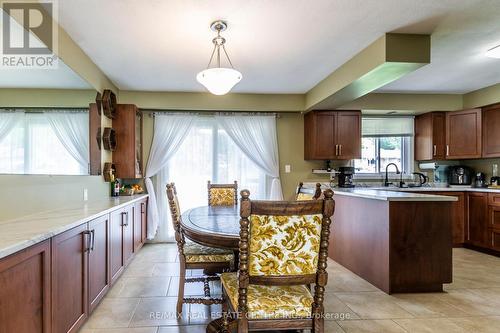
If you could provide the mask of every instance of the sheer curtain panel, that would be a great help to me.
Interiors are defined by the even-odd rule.
[[[152,145],[149,158],[146,169],[146,174],[145,182],[147,190],[149,194],[148,206],[148,233],[147,238],[151,240],[155,238],[158,231],[160,236],[155,239],[158,241],[166,241],[173,237],[169,233],[168,220],[164,218],[160,220],[159,207],[164,210],[167,204],[166,199],[165,184],[162,184],[166,177],[157,177],[156,192],[151,177],[157,175],[166,167],[168,162],[179,148],[187,136],[195,118],[195,114],[170,115],[166,113],[164,114],[156,114],[154,124],[154,133]]]
[[[283,197],[279,173],[279,160],[276,121],[276,116],[256,116],[236,115],[226,116],[220,115],[217,119],[221,127],[226,131],[228,135],[247,157],[266,173],[268,176],[272,177],[271,189],[269,199],[272,200],[283,200]]]
[[[23,119],[24,115],[24,113],[18,112],[11,112],[3,110],[0,109],[0,142],[5,138],[18,123],[19,122]]]
[[[54,112],[49,112],[45,113],[48,121],[59,140],[73,158],[81,165],[84,170],[88,170],[89,160],[89,142],[88,138],[89,128],[89,122],[88,113],[84,112],[76,112],[72,111],[68,112],[64,111],[58,111]]]

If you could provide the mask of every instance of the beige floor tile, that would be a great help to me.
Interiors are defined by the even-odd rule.
[[[464,330],[464,332],[471,332],[494,333],[498,333],[500,330],[500,316],[496,316],[492,317],[477,317],[457,318],[453,318],[449,320]]]
[[[398,324],[391,320],[352,320],[348,321],[343,321],[337,322],[346,333],[352,332],[361,333],[365,332],[376,333],[397,333],[406,332]]]
[[[343,333],[344,331],[338,323],[334,321],[325,321],[325,333]]]
[[[117,296],[121,291],[124,285],[124,283],[126,279],[122,276],[115,281],[115,283],[108,292],[105,297],[106,298],[112,298],[117,297]]]
[[[200,282],[196,282],[192,283],[186,283],[184,289],[184,295],[187,296],[204,295],[204,284]],[[170,285],[168,291],[167,296],[178,296],[179,278],[177,277],[172,277]],[[222,295],[221,287],[219,282],[212,281],[210,284],[211,294],[213,296]]]
[[[190,304],[189,309],[189,325],[198,325],[207,324],[211,321],[222,316],[222,309],[221,305],[212,305],[208,306],[200,304]]]
[[[153,276],[153,271],[156,264],[155,263],[147,262],[140,262],[132,261],[123,273],[122,277],[149,277]]]
[[[153,274],[151,275],[156,276],[179,276],[180,268],[180,267],[179,263],[157,263],[155,264],[154,265]]]
[[[464,333],[465,331],[459,326],[454,323],[448,318],[428,318],[424,319],[395,319],[394,321],[398,324],[408,332],[415,333],[455,333]]]
[[[86,328],[117,328],[128,327],[135,310],[140,300],[139,298],[127,298],[126,300],[114,298],[104,298],[90,317],[86,325]]]
[[[489,302],[499,304],[500,306],[500,288],[486,288],[482,289],[472,289],[470,290],[471,292],[480,296],[485,299]]]
[[[359,316],[354,312],[336,296],[331,293],[325,293],[324,303],[325,315],[325,320],[342,320],[359,319]]]
[[[328,292],[355,292],[376,291],[380,291],[380,290],[365,280],[359,277],[353,273],[349,271],[340,271],[336,273],[329,273],[328,283],[325,289]]]
[[[500,303],[491,302],[486,298],[468,289],[457,289],[455,290],[450,290],[440,296],[440,300],[441,299],[450,304],[454,306],[465,313],[470,316],[479,315],[500,315]]]
[[[189,305],[184,304],[182,316],[178,317],[176,311],[177,297],[154,297],[152,298],[142,298],[139,303],[130,323],[130,327],[157,326],[182,325],[187,325],[189,317]]]
[[[131,278],[125,277],[120,280],[120,283],[123,285],[121,289],[116,295],[116,297],[145,297],[162,296],[166,296],[170,283],[170,277],[135,277]]]
[[[405,318],[411,318],[414,316],[402,308],[388,295],[382,292],[364,292],[360,293],[337,293],[336,296],[345,304],[363,319],[382,319]]]
[[[157,333],[158,329],[158,327],[147,327],[143,328],[122,328],[100,329],[85,329],[85,328],[79,331],[79,333]]]
[[[442,299],[443,293],[430,294],[398,294],[392,295],[392,299],[401,307],[416,317],[461,317],[469,315],[458,308],[448,303]]]
[[[206,326],[204,325],[191,325],[187,326],[180,326],[164,327],[160,327],[158,333],[206,333]]]

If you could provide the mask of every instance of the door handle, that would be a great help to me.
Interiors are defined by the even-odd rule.
[[[85,230],[84,232],[83,230],[84,239],[85,237],[85,242],[86,244],[84,249],[84,253],[90,253],[91,243],[91,232],[87,230]]]
[[[435,145],[433,145],[433,156],[436,156],[437,154],[437,146]]]
[[[121,212],[122,220],[122,226],[128,226],[129,222],[128,224],[128,211],[124,212]],[[126,224],[124,221],[124,215],[125,217]]]

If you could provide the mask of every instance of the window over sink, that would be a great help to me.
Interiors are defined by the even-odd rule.
[[[385,172],[386,166],[390,163],[395,163],[402,172],[406,174],[413,172],[413,117],[363,117],[362,122],[362,158],[354,160],[355,172],[359,174],[375,176]],[[392,172],[396,171],[391,169]]]

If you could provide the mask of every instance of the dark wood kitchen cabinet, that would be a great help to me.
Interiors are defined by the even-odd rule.
[[[134,250],[133,220],[134,216],[133,217],[134,205],[130,205],[115,211],[110,214],[110,256],[111,278],[112,284],[114,283],[121,273],[126,265],[131,261]]]
[[[143,200],[135,203],[134,208],[134,217],[133,221],[134,227],[134,252],[137,252],[144,243],[147,237],[147,226],[146,224],[147,218],[146,214],[147,200]]]
[[[95,309],[110,287],[111,281],[109,266],[110,260],[110,249],[109,245],[110,223],[109,215],[107,214],[88,223],[88,229],[90,232],[91,239],[88,263],[89,313],[90,313]]]
[[[56,333],[77,332],[88,316],[88,296],[87,292],[88,280],[88,258],[87,253],[90,248],[90,234],[87,228],[87,224],[83,224],[58,235],[52,239],[52,333]]]
[[[482,125],[483,139],[482,156],[488,158],[496,157],[500,157],[500,104],[490,106],[482,108],[482,119],[483,127]]]
[[[356,159],[361,157],[361,111],[313,111],[306,114],[304,118],[304,160],[341,160]]]
[[[420,115],[415,118],[415,138],[414,145],[415,159],[419,161],[434,160],[444,160],[446,157],[445,130],[446,132],[446,117],[444,112],[431,112]]]
[[[21,251],[6,257],[0,260],[0,332],[5,333],[43,333],[50,332],[51,328],[51,303],[50,240],[46,240]]]
[[[127,266],[131,260],[134,253],[134,205],[130,205],[124,208],[123,209],[122,214],[123,240],[123,266]]]
[[[483,247],[488,247],[488,193],[478,192],[467,192],[467,211],[468,211],[466,231],[466,243],[476,246]]]
[[[118,104],[116,110],[116,114],[113,120],[113,127],[115,131],[117,144],[113,156],[113,163],[116,169],[116,177],[129,179],[138,178],[142,178],[143,173],[142,152],[142,113],[134,104]]]
[[[472,109],[446,113],[446,159],[465,159],[480,158],[482,155],[482,116],[481,109]]]

